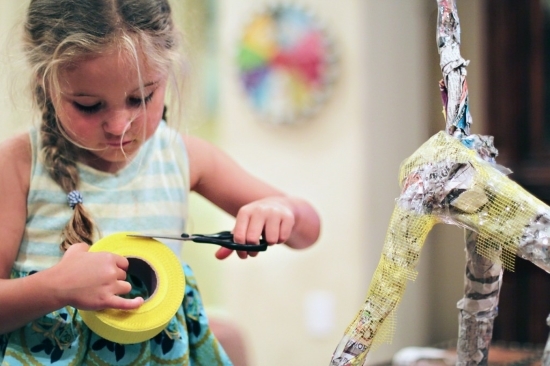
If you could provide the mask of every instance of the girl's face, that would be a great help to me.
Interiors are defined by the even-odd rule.
[[[121,55],[117,50],[92,58],[80,61],[63,70],[60,75],[59,93],[54,93],[53,103],[61,125],[72,141],[83,147],[79,159],[86,164],[102,171],[115,172],[124,167],[135,155],[144,142],[152,136],[159,124],[163,113],[166,84],[166,74],[150,67],[144,61],[140,62],[140,75],[134,61]],[[144,88],[140,89],[140,76],[143,81]]]

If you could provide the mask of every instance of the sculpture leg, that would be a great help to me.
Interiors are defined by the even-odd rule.
[[[407,280],[413,280],[416,276],[415,268],[418,261],[421,249],[427,235],[437,221],[432,215],[422,215],[402,209],[397,205],[392,215],[386,236],[381,258],[371,282],[365,303],[347,329],[344,336],[334,352],[330,366],[363,366],[368,353],[374,343],[380,343],[385,342],[383,325],[388,326],[388,317],[391,316],[401,299],[405,290]],[[391,337],[390,333],[385,335]]]
[[[503,272],[502,264],[494,262],[476,253],[477,233],[466,229],[466,264],[464,297],[457,304],[459,311],[459,337],[457,345],[457,366],[484,366],[488,364],[488,354],[492,336],[494,320],[498,312],[498,304]]]

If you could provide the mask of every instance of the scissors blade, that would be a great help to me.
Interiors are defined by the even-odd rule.
[[[190,235],[185,233],[180,236],[161,235],[149,234],[128,233],[127,236],[134,237],[156,239],[164,239],[188,241],[192,241],[198,243],[204,243],[213,244],[234,250],[239,250],[253,252],[265,251],[269,244],[263,239],[261,239],[259,244],[241,244],[233,242],[233,235],[228,231],[223,231],[218,233],[209,235],[202,235],[198,234]]]
[[[160,239],[179,240],[184,241],[191,240],[194,238],[192,237],[172,236],[168,235],[164,235],[144,234],[127,234],[127,236],[154,239]]]

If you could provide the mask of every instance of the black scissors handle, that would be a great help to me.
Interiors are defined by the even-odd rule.
[[[260,239],[260,244],[245,244],[235,243],[233,240],[233,234],[229,231],[222,231],[217,233],[208,235],[196,234],[192,234],[192,235],[184,233],[180,236],[183,238],[187,238],[192,241],[198,243],[205,243],[216,244],[229,249],[242,251],[253,252],[265,251],[269,245],[265,239]]]

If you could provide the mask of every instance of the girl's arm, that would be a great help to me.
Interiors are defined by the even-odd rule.
[[[27,213],[27,199],[29,187],[31,160],[30,143],[27,133],[8,140],[0,144],[0,219],[0,335],[16,329],[41,316],[69,305],[85,309],[100,309],[108,307],[127,309],[139,306],[143,300],[139,298],[133,302],[114,295],[130,292],[131,285],[124,281],[128,264],[125,258],[107,253],[88,253],[88,246],[84,244],[74,244],[65,254],[57,265],[29,276],[10,280],[10,275],[25,229]]]
[[[200,194],[230,214],[237,218],[233,232],[235,241],[243,243],[257,243],[262,234],[270,244],[285,243],[290,247],[298,249],[309,247],[318,239],[320,228],[320,220],[318,214],[310,204],[302,199],[288,196],[280,191],[249,174],[234,161],[219,149],[206,142],[191,136],[184,136],[190,160],[190,172],[191,190]],[[217,254],[218,258],[224,258],[229,255],[230,251],[221,249]],[[238,253],[242,257],[246,257],[245,253]]]

